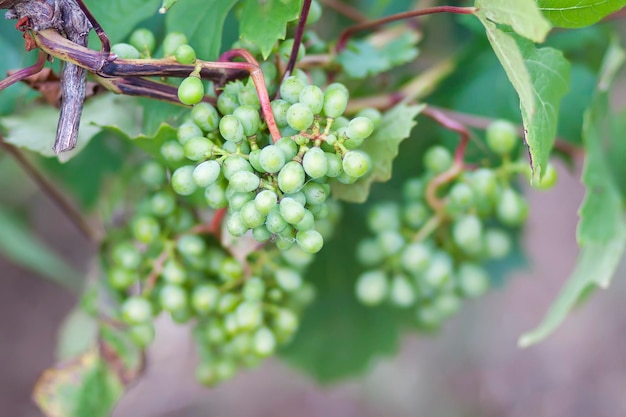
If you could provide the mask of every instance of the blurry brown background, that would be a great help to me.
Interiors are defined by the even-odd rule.
[[[145,378],[133,388],[117,408],[115,416],[150,417],[249,417],[282,416],[317,417],[386,416],[472,417],[487,416],[524,417],[626,417],[626,317],[623,306],[626,299],[625,266],[618,273],[610,290],[597,292],[583,308],[573,314],[558,332],[541,345],[525,350],[516,348],[517,337],[537,324],[573,267],[577,249],[575,243],[576,211],[582,199],[579,166],[573,174],[561,168],[559,185],[551,192],[528,191],[532,212],[526,231],[525,245],[531,261],[531,270],[518,272],[505,287],[467,305],[456,319],[452,320],[438,337],[406,335],[401,352],[395,358],[379,358],[366,376],[321,388],[304,375],[277,360],[270,360],[256,370],[240,373],[234,380],[209,391],[195,384],[193,349],[188,332],[165,321],[159,322],[157,342],[149,353],[149,367]],[[53,284],[0,259],[0,417],[33,417],[41,415],[30,401],[30,392],[39,373],[54,361],[55,334],[64,316],[74,306],[72,297]],[[37,208],[35,229],[39,235],[75,264],[84,266],[90,249],[72,227],[44,197],[35,194],[30,206]]]

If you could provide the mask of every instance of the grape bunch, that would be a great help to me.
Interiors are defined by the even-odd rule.
[[[527,163],[511,161],[519,142],[515,128],[507,122],[496,121],[487,130],[487,147],[500,157],[501,165],[464,170],[436,189],[437,204],[429,199],[427,189],[435,181],[453,170],[454,158],[444,146],[435,145],[425,151],[423,162],[426,171],[422,176],[405,180],[402,203],[382,202],[372,207],[367,216],[368,229],[376,236],[360,241],[356,251],[358,261],[367,269],[358,277],[355,290],[357,298],[365,305],[374,306],[387,302],[401,309],[414,309],[417,324],[425,328],[435,328],[459,309],[464,298],[481,296],[490,287],[490,278],[484,263],[506,257],[512,250],[512,235],[528,216],[528,205],[521,194],[510,185],[518,173],[526,171]],[[544,188],[551,186],[556,179],[554,168],[550,167],[540,186]]]

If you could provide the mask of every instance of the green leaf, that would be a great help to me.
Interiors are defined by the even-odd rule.
[[[264,59],[267,59],[277,41],[285,39],[287,23],[298,18],[302,5],[302,0],[244,0],[241,12],[240,23],[240,36],[258,46],[262,54]]]
[[[607,136],[612,134],[611,116],[609,109],[609,96],[610,80],[624,60],[624,52],[614,46],[608,51],[605,61],[604,75],[600,80],[593,103],[584,116],[583,139],[586,151],[586,157],[582,180],[588,190],[580,210],[580,218],[577,234],[580,250],[574,272],[551,307],[540,325],[520,338],[519,344],[524,347],[537,343],[552,333],[565,319],[581,298],[585,296],[592,287],[607,288],[614,273],[617,268],[626,248],[626,222],[625,209],[621,193],[609,167],[608,158],[612,150],[604,147]]]
[[[188,38],[190,45],[194,47],[199,58],[206,60],[215,60],[219,55],[221,44],[224,23],[228,14],[237,1],[235,0],[185,0],[184,4],[178,6],[171,9],[166,15],[166,28],[168,32],[176,31],[184,33]]]
[[[134,98],[109,94],[104,94],[90,99],[84,104],[77,144],[73,150],[56,155],[52,150],[59,114],[57,109],[46,105],[32,105],[23,113],[0,118],[0,123],[9,131],[5,141],[18,147],[28,149],[47,157],[58,157],[59,161],[64,162],[68,161],[82,151],[89,141],[100,131],[103,126],[115,126],[129,134],[138,133],[140,125],[140,114]]]
[[[117,43],[123,41],[139,23],[155,14],[159,8],[160,0],[109,0],[105,1],[97,0],[85,0],[85,2],[94,16],[109,36],[112,43]]]
[[[162,123],[166,123],[172,125],[178,125],[183,117],[185,115],[189,112],[189,108],[165,102],[144,98],[140,98],[139,101],[143,109],[143,133],[147,135],[154,135],[158,130]]]
[[[397,350],[399,333],[398,322],[391,310],[385,307],[373,308],[365,307],[358,303],[354,295],[354,283],[359,272],[357,263],[350,259],[345,248],[354,248],[364,234],[362,206],[344,206],[346,211],[333,239],[325,243],[324,249],[316,258],[307,275],[307,279],[315,285],[317,293],[316,301],[306,311],[295,340],[281,353],[288,361],[322,382],[328,382],[365,372],[376,356],[393,354]]]
[[[364,78],[368,76],[373,76],[386,71],[400,65],[413,61],[418,55],[416,44],[419,38],[414,32],[407,31],[400,36],[392,39],[387,43],[383,45],[374,45],[368,40],[356,40],[349,43],[346,49],[342,50],[337,59],[348,76],[354,78]]]
[[[516,33],[537,43],[543,42],[551,28],[550,24],[543,16],[539,10],[534,0],[476,0],[477,14],[482,21],[487,20],[494,23],[510,26]]]
[[[18,218],[5,210],[0,209],[0,254],[15,263],[39,274],[60,284],[73,291],[78,292],[82,286],[82,278],[80,274],[66,263],[48,247],[34,236],[29,227],[21,222]]]
[[[533,44],[527,41],[520,40],[524,63],[531,77],[536,112],[529,112],[525,106],[521,106],[523,123],[526,134],[526,141],[528,145],[533,166],[534,181],[542,177],[548,162],[554,143],[557,131],[560,102],[570,87],[570,65],[561,52],[551,48],[536,49]]]
[[[412,105],[400,104],[384,114],[382,121],[373,134],[366,140],[360,149],[368,153],[372,161],[372,169],[369,175],[353,184],[348,185],[337,183],[332,184],[332,191],[334,196],[339,199],[350,202],[364,202],[368,196],[373,182],[385,182],[391,178],[393,161],[398,154],[400,143],[409,137],[412,129],[416,124],[415,119],[420,112],[424,109],[426,105]]]
[[[547,19],[555,26],[570,28],[577,28],[591,25],[626,6],[626,0],[536,0],[539,8]]]
[[[98,335],[98,324],[96,320],[84,311],[80,304],[71,311],[64,320],[58,333],[56,355],[59,361],[64,361],[84,353],[88,351],[94,344]]]
[[[163,143],[169,140],[176,140],[177,135],[176,133],[176,129],[169,125],[164,123],[162,123],[156,133],[152,136],[142,134],[135,137],[130,137],[122,131],[114,127],[109,127],[106,129],[128,140],[133,144],[137,146],[163,164],[167,165],[161,154],[160,150]]]

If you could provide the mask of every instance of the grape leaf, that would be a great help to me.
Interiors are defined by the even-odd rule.
[[[160,4],[160,0],[109,0],[105,1],[97,0],[84,0],[91,12],[109,36],[112,43],[121,42],[130,34],[137,24],[155,14]]]
[[[16,216],[5,210],[0,209],[0,254],[15,263],[60,284],[74,292],[79,292],[83,283],[82,276],[47,246],[35,237],[27,225],[21,222]]]
[[[385,182],[391,178],[393,161],[398,154],[400,143],[409,137],[412,129],[416,125],[415,118],[424,109],[425,105],[412,105],[400,104],[384,114],[381,123],[370,137],[366,139],[361,149],[369,155],[372,161],[372,168],[369,175],[353,184],[346,185],[339,183],[332,183],[332,194],[339,199],[350,202],[363,202],[367,199],[373,182]]]
[[[342,220],[336,231],[335,238],[326,242],[323,251],[318,254],[307,275],[307,279],[315,285],[317,294],[316,300],[306,311],[300,328],[293,342],[280,353],[288,362],[304,370],[321,382],[328,382],[365,372],[373,359],[380,355],[391,355],[397,350],[399,333],[398,323],[391,310],[385,307],[371,308],[359,304],[354,295],[354,284],[359,271],[357,265],[346,252],[346,248],[353,248],[364,235],[362,206],[346,205]]]
[[[550,24],[543,16],[537,7],[534,0],[476,0],[475,4],[478,9],[477,14],[481,20],[487,20],[494,23],[510,26],[518,34],[537,43],[543,42],[551,28]]]
[[[302,0],[267,0],[263,1],[253,0],[244,0],[241,11],[240,22],[240,36],[258,46],[262,54],[264,59],[267,59],[277,41],[285,39],[287,23],[298,18],[302,5]]]
[[[538,7],[543,13],[543,14],[553,25],[568,28],[577,28],[587,26],[595,23],[626,6],[626,0],[537,0]]]
[[[376,75],[397,66],[413,61],[418,54],[416,44],[419,38],[414,32],[408,31],[401,35],[392,39],[384,45],[375,45],[369,40],[359,40],[351,41],[343,51],[338,55],[337,59],[345,72],[349,77],[356,78],[363,78]]]
[[[134,98],[109,94],[105,94],[86,100],[83,110],[77,144],[73,150],[56,155],[52,149],[59,115],[57,109],[46,105],[31,105],[25,112],[0,118],[0,123],[9,131],[4,140],[18,147],[28,149],[47,157],[57,156],[60,162],[67,162],[80,152],[95,135],[100,131],[103,126],[115,126],[129,134],[138,133],[140,124],[139,120],[140,114]]]
[[[129,136],[123,131],[115,127],[107,127],[106,129],[118,135],[123,138],[128,140],[133,144],[137,146],[163,164],[168,166],[160,151],[163,143],[170,140],[176,140],[177,136],[176,129],[166,123],[162,123],[159,128],[153,136],[150,136],[142,134],[134,137]]]
[[[564,320],[579,300],[586,295],[591,287],[607,288],[613,275],[626,248],[626,220],[623,196],[609,167],[608,157],[614,150],[605,148],[607,136],[613,134],[608,92],[611,84],[607,75],[612,75],[624,60],[624,52],[614,45],[610,49],[605,60],[605,76],[600,79],[594,100],[585,115],[583,127],[583,140],[586,152],[586,157],[582,180],[588,190],[580,210],[580,219],[577,234],[580,250],[574,271],[539,326],[521,337],[519,341],[520,346],[525,347],[541,341],[553,332]]]
[[[206,60],[215,60],[219,55],[221,44],[224,23],[228,14],[238,0],[186,0],[182,6],[172,8],[166,15],[166,27],[168,32],[176,31],[184,33],[188,38],[190,45],[194,47],[199,58]]]

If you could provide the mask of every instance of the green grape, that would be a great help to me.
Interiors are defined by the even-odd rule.
[[[260,102],[258,94],[253,84],[248,84],[246,87],[240,90],[237,97],[240,104],[242,105],[249,106],[253,108],[258,111],[260,108]]]
[[[298,231],[305,231],[313,229],[315,225],[315,219],[313,215],[309,210],[305,209],[305,215],[302,220],[294,225],[294,228]],[[297,237],[296,235],[296,239],[297,241]]]
[[[515,148],[519,142],[517,128],[511,123],[504,120],[496,120],[489,125],[486,131],[486,139],[489,149],[495,153],[502,156],[510,154]]]
[[[419,202],[413,202],[408,204],[403,208],[402,213],[402,218],[406,225],[415,230],[419,230],[426,222],[430,216],[430,212],[426,204]]]
[[[222,167],[222,172],[224,176],[229,181],[235,173],[245,171],[250,173],[254,172],[252,167],[248,161],[243,157],[239,155],[231,155],[224,160]]]
[[[309,230],[300,230],[296,235],[296,241],[302,250],[308,253],[316,253],[320,251],[323,246],[324,241],[322,235],[315,230],[311,229]]]
[[[203,255],[206,249],[206,244],[204,240],[198,235],[194,234],[184,234],[179,236],[176,244],[177,246],[178,252],[187,257],[197,257]]]
[[[403,189],[403,196],[406,201],[421,201],[424,197],[425,190],[425,186],[424,181],[420,178],[412,178],[404,182]]]
[[[253,229],[252,234],[254,239],[258,242],[265,242],[271,239],[272,237],[272,233],[263,225],[262,225]]]
[[[277,173],[282,169],[286,162],[285,154],[279,146],[275,145],[268,145],[261,150],[259,157],[259,161],[263,170],[269,173]]]
[[[244,205],[254,199],[255,195],[253,192],[236,192],[230,196],[229,201],[229,206],[230,210],[235,211],[240,211]]]
[[[389,230],[381,233],[377,236],[378,242],[382,252],[387,256],[393,255],[401,251],[405,244],[405,241],[401,234],[397,231]]]
[[[109,284],[115,289],[120,290],[126,290],[135,283],[139,281],[139,276],[136,270],[128,270],[124,268],[116,267],[112,267],[108,272],[107,276]]]
[[[416,275],[424,273],[429,267],[432,254],[431,248],[426,244],[422,242],[417,242],[407,245],[402,251],[400,262],[404,270],[412,274]]]
[[[424,284],[431,288],[441,288],[452,278],[453,270],[453,262],[449,254],[443,251],[439,251],[431,256],[428,268],[426,270],[421,278]]]
[[[143,164],[140,169],[140,177],[143,183],[153,188],[158,188],[164,184],[167,180],[165,168],[162,165],[155,161],[150,161]]]
[[[142,261],[142,256],[139,250],[135,245],[130,242],[122,242],[117,244],[112,248],[111,253],[111,257],[114,263],[119,266],[129,270],[133,270],[139,267]]]
[[[231,176],[229,183],[230,187],[239,192],[251,192],[257,189],[260,185],[260,178],[253,173],[245,171],[240,171]]]
[[[217,103],[217,107],[219,111],[222,115],[231,115],[240,104],[238,99],[236,95],[231,94],[227,92],[224,92],[218,96]]]
[[[204,197],[209,207],[215,209],[219,209],[224,208],[228,205],[228,201],[226,198],[225,191],[222,185],[218,183],[214,183],[205,189]]]
[[[208,139],[204,137],[195,137],[197,138],[192,138],[186,141],[183,147],[185,156],[188,159],[194,161],[200,161],[206,159],[212,155],[212,151],[215,146],[213,142]]]
[[[252,349],[255,354],[264,357],[271,356],[269,355],[273,354],[276,348],[276,339],[273,333],[269,328],[265,327],[261,327],[254,333]]]
[[[212,387],[220,382],[218,375],[215,368],[214,361],[212,360],[210,361],[202,362],[196,367],[195,376],[197,381],[203,385],[208,387]]]
[[[310,108],[306,105],[301,103],[295,103],[290,106],[287,113],[287,121],[289,126],[298,131],[307,130],[313,123],[314,119],[314,115]]]
[[[187,165],[176,169],[172,175],[171,180],[171,184],[172,188],[177,194],[185,196],[190,195],[196,191],[197,187],[193,179],[193,174],[195,167],[191,165]]]
[[[474,194],[472,188],[468,185],[462,182],[458,182],[453,185],[449,192],[447,205],[448,209],[454,212],[460,210],[466,210],[472,207],[474,203]]]
[[[313,255],[306,252],[296,246],[294,246],[288,250],[281,253],[282,258],[285,262],[299,270],[304,268],[311,264],[314,259]]]
[[[143,349],[150,345],[154,340],[156,334],[155,329],[153,324],[149,323],[144,323],[130,326],[128,330],[128,334],[130,338],[138,347]]]
[[[284,251],[294,247],[295,243],[295,239],[290,237],[286,237],[279,235],[277,240],[276,241],[276,247],[277,247],[279,251]],[[289,230],[289,227],[288,227],[280,233],[285,233],[285,230]]]
[[[416,298],[415,290],[412,284],[406,276],[402,274],[397,274],[392,277],[389,293],[390,301],[395,305],[402,308],[407,308],[412,306],[415,304]]]
[[[461,300],[456,294],[452,293],[443,293],[433,300],[433,307],[437,309],[439,316],[443,318],[447,318],[457,313],[461,305]]]
[[[477,297],[482,295],[489,289],[489,277],[486,271],[480,266],[470,263],[463,263],[458,268],[457,275],[458,287],[463,295],[469,297]]]
[[[294,39],[287,39],[280,44],[279,51],[279,56],[285,61],[289,60],[293,49]],[[300,44],[296,61],[301,60],[306,54],[304,45]]]
[[[163,44],[164,56],[168,57],[169,56],[173,56],[176,51],[180,45],[188,44],[188,40],[185,34],[178,32],[170,32],[164,37]]]
[[[278,198],[276,192],[269,190],[263,190],[256,195],[254,199],[254,203],[258,211],[263,214],[267,216],[270,211],[277,205]]]
[[[233,293],[223,293],[219,299],[217,308],[217,312],[223,315],[230,312],[234,311],[236,307],[240,301],[239,297]],[[227,325],[224,321],[224,329],[226,329]]]
[[[139,28],[132,32],[131,37],[130,35],[129,43],[134,46],[137,50],[141,51],[145,51],[145,54],[149,56],[154,50],[156,45],[155,35],[150,30],[143,28]]]
[[[296,314],[292,311],[288,309],[284,308],[280,308],[276,314],[274,315],[274,319],[272,323],[272,329],[275,335],[279,342],[285,342],[290,339],[297,329],[299,325],[299,320]]]
[[[219,125],[219,129],[221,134],[225,140],[230,141],[237,143],[242,141],[244,138],[244,130],[243,126],[239,120],[233,115],[225,115],[220,121]]]
[[[181,103],[187,105],[194,105],[200,102],[204,95],[204,86],[202,81],[197,77],[193,76],[189,76],[182,81],[178,88],[178,97]]]
[[[379,126],[382,120],[382,115],[380,111],[374,108],[365,108],[361,110],[355,115],[358,117],[366,117],[373,123],[374,127],[375,128]]]
[[[327,117],[336,118],[340,117],[346,109],[349,97],[349,93],[345,87],[341,88],[337,84],[333,84],[327,88],[324,94],[323,111]]]
[[[244,331],[248,331],[256,329],[262,324],[263,316],[261,306],[259,302],[251,301],[244,301],[239,304],[235,311],[235,317],[236,317],[239,330]]]
[[[281,289],[287,292],[292,292],[300,288],[302,284],[302,276],[297,272],[292,269],[286,268],[277,268],[275,272],[275,276],[276,282]]]
[[[284,137],[277,141],[275,145],[282,150],[285,156],[285,160],[288,161],[295,157],[298,152],[298,146],[290,137]]]
[[[129,44],[125,43],[118,43],[111,46],[111,53],[121,59],[139,59],[141,54],[135,47]]]
[[[280,86],[279,90],[281,98],[286,101],[292,104],[298,102],[300,93],[307,84],[296,76],[292,75],[283,80]]]
[[[369,239],[365,239],[359,242],[357,246],[357,259],[360,264],[367,267],[371,267],[376,265],[383,261],[385,254],[381,251],[380,246],[376,238],[370,238]]]
[[[208,161],[204,161],[194,168],[192,175],[194,182],[198,187],[205,188],[215,183],[220,175],[221,168],[218,162],[214,160],[210,160]]]
[[[289,197],[295,200],[304,206],[305,204],[306,206],[306,197],[302,191],[296,191],[298,192],[287,194],[285,194],[284,197]]]
[[[308,150],[303,156],[302,165],[307,175],[314,179],[319,178],[325,176],[328,170],[328,162],[324,151],[319,148],[315,147]]]
[[[279,188],[286,194],[297,192],[303,187],[305,180],[305,173],[301,164],[295,161],[288,161],[278,174],[277,181]]]
[[[488,229],[485,233],[485,248],[486,256],[490,259],[501,259],[507,256],[512,251],[512,243],[511,238],[506,231],[498,229]]]
[[[385,202],[383,203],[379,203],[373,206],[367,213],[367,224],[370,230],[374,233],[380,233],[393,230],[399,230],[401,225],[400,218],[400,208],[398,204],[394,202]]]
[[[233,116],[239,120],[243,127],[245,136],[248,137],[255,135],[259,129],[260,123],[260,118],[258,110],[253,107],[249,105],[242,105],[233,111]]]
[[[273,115],[274,115],[275,121],[278,127],[284,127],[288,125],[287,120],[287,111],[291,105],[288,101],[281,99],[276,99],[271,102],[271,106]]]
[[[173,284],[165,284],[161,289],[159,293],[159,303],[162,309],[171,313],[180,311],[186,309],[188,304],[187,295],[185,290],[181,287],[177,285]]]
[[[322,90],[318,87],[314,85],[308,85],[303,88],[300,92],[299,97],[299,102],[309,107],[312,112],[317,115],[321,112],[323,108],[324,98],[324,94]]]
[[[240,212],[241,214],[241,219],[244,225],[251,229],[258,227],[264,224],[267,216],[263,214],[257,209],[254,201],[250,201],[243,205]]]
[[[137,296],[131,296],[122,303],[120,310],[122,319],[127,323],[133,325],[143,324],[152,320],[153,313],[152,312],[152,306],[149,301],[144,298]]]
[[[388,281],[385,272],[381,270],[373,270],[362,273],[358,278],[356,284],[356,295],[358,300],[365,305],[369,306],[373,306],[381,304],[387,296],[388,292]]]
[[[344,129],[348,127],[349,123],[350,120],[345,117],[341,116],[336,118],[332,121],[332,126],[333,128],[336,132],[342,129]],[[337,88],[339,87],[334,87]]]
[[[466,253],[471,254],[479,253],[482,249],[483,230],[482,223],[478,217],[474,215],[466,215],[459,218],[454,222],[452,229],[452,237],[455,243],[460,249]]]
[[[231,257],[226,257],[221,261],[220,269],[218,274],[220,278],[224,281],[235,281],[243,277],[244,272],[243,265],[235,259]]]
[[[177,130],[177,138],[179,142],[183,145],[190,139],[203,136],[202,129],[196,124],[194,119],[194,122],[186,122],[182,124]],[[195,105],[193,109],[199,108],[205,104],[209,103],[200,103]],[[192,116],[194,111],[192,110]]]
[[[326,176],[331,177],[329,178],[334,178],[338,176],[343,172],[343,168],[342,161],[341,157],[335,153],[325,152],[325,154],[327,161],[327,169]]]
[[[303,205],[292,198],[286,197],[280,201],[279,206],[280,214],[284,220],[290,224],[295,224],[301,221],[304,217],[305,213],[305,209]],[[271,230],[268,225],[268,229]]]
[[[310,182],[305,185],[303,189],[303,193],[306,199],[306,204],[317,206],[321,205],[327,200],[329,193],[329,188],[325,187],[324,185],[313,182]]]
[[[154,218],[150,216],[144,215],[138,217],[133,221],[131,226],[132,230],[133,236],[137,241],[147,244],[156,241],[160,235],[161,230],[159,222]]]
[[[343,159],[342,165],[344,172],[348,175],[352,177],[358,178],[363,176],[369,171],[371,163],[368,155],[362,152],[358,151],[349,151],[344,154]]]
[[[189,45],[185,44],[186,45],[180,45],[176,50],[174,54],[175,59],[181,64],[188,65],[192,64],[196,62],[196,53],[193,47]]]
[[[339,182],[343,184],[351,184],[355,183],[358,179],[357,177],[351,176],[346,173],[343,170],[336,178],[338,182]]]
[[[494,171],[487,168],[481,168],[469,174],[469,184],[476,195],[479,204],[482,202],[479,200],[485,200],[489,203],[494,200],[498,191],[497,177]]]
[[[191,112],[191,116],[193,123],[206,132],[213,132],[219,128],[220,117],[216,108],[209,103],[201,102],[194,106]],[[201,133],[194,136],[202,136]]]
[[[179,206],[175,213],[164,220],[166,220],[167,227],[171,229],[171,231],[177,233],[181,232],[186,231],[192,227],[197,221],[194,216],[193,213],[186,209]]]
[[[200,314],[208,314],[216,308],[220,295],[219,287],[211,284],[203,284],[194,287],[191,296],[191,305],[194,310],[195,311]]]
[[[504,224],[508,226],[519,226],[524,222],[528,215],[528,204],[517,192],[510,188],[507,188],[499,194],[496,209],[497,218]]]
[[[374,129],[374,124],[369,118],[365,117],[356,117],[349,122],[346,133],[349,139],[353,139],[362,140],[370,136]]]
[[[225,316],[224,317],[224,327],[228,336],[232,338],[232,337],[240,331],[239,324],[237,318],[235,314],[229,314]]]
[[[432,147],[428,149],[424,155],[424,165],[427,170],[435,174],[438,174],[448,170],[452,165],[453,161],[451,153],[447,149],[442,146],[437,145]]]
[[[537,181],[531,182],[531,185],[535,188],[541,190],[547,190],[553,188],[556,183],[558,179],[558,173],[556,169],[553,164],[549,163],[546,168],[546,171],[541,179]]]
[[[185,157],[184,150],[183,146],[177,141],[172,140],[164,142],[161,146],[160,152],[167,163],[175,164],[183,161]]]
[[[288,223],[283,217],[280,213],[280,206],[276,206],[268,213],[265,224],[268,230],[272,233],[279,233],[286,229],[288,225]]]
[[[263,169],[263,168],[260,163],[260,156],[262,149],[256,149],[251,151],[248,155],[248,161],[255,171],[262,174],[267,172]]]
[[[261,301],[265,294],[265,285],[262,279],[258,277],[252,277],[247,280],[243,286],[242,291],[243,298],[249,301]]]
[[[170,259],[164,264],[161,275],[165,282],[176,285],[180,285],[186,282],[188,278],[187,272],[185,268],[179,263],[176,260]]]
[[[240,212],[231,212],[228,216],[226,224],[227,229],[230,234],[235,237],[240,237],[244,235],[249,229],[242,220]]]
[[[421,326],[430,329],[437,328],[441,324],[442,318],[440,314],[438,309],[433,305],[429,304],[423,304],[418,306],[416,314],[417,323]]]
[[[266,87],[270,96],[274,95],[276,91],[277,87],[276,82],[278,76],[278,72],[277,68],[275,64],[269,61],[263,61],[260,65],[264,78]]]

